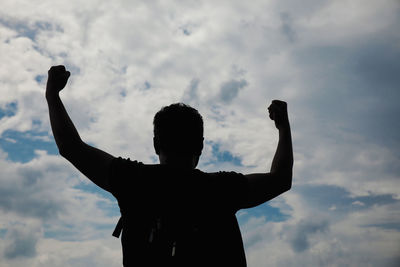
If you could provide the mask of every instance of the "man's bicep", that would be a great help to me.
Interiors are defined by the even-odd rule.
[[[66,159],[70,161],[79,171],[87,177],[93,182],[97,185],[105,190],[110,191],[109,176],[110,169],[112,160],[115,158],[108,153],[82,142],[82,143],[75,147],[72,151],[67,154],[63,155]]]
[[[290,185],[287,184],[285,177],[275,173],[256,173],[245,175],[247,182],[247,202],[243,208],[251,208],[259,205],[276,197],[290,189]]]

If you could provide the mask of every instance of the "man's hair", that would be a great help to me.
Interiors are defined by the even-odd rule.
[[[167,153],[171,154],[200,155],[203,147],[203,134],[204,130],[202,117],[197,110],[183,103],[176,103],[164,107],[155,114],[153,122],[154,128],[154,137],[155,141],[158,145],[158,149],[156,146],[156,152],[161,149]]]

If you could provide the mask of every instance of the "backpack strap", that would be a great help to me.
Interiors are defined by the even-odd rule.
[[[123,226],[122,215],[119,219],[117,224],[112,234],[114,237],[119,238],[120,234],[121,234]]]

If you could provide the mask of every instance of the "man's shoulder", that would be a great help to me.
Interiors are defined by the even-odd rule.
[[[132,160],[129,158],[118,157],[113,160],[111,165],[112,173],[120,175],[128,174],[130,176],[135,173],[139,174],[142,176],[152,175],[171,176],[189,176],[207,178],[211,180],[228,180],[237,179],[241,180],[244,179],[244,175],[242,173],[233,171],[208,171],[202,170],[198,168],[194,169],[188,169],[178,168],[163,164],[149,164],[136,160]]]
[[[201,172],[203,173],[206,175],[207,175],[212,178],[219,179],[244,179],[245,177],[242,173],[233,171],[218,171],[216,172]]]
[[[144,163],[137,160],[132,160],[128,157],[129,158],[125,158],[120,156],[113,159],[113,164],[116,165],[144,165]]]
[[[140,161],[136,160],[131,160],[130,158],[116,157],[118,158],[114,158],[112,163],[111,166],[112,169],[132,171],[136,169],[137,170],[153,170],[160,169],[162,165],[158,164],[146,164]]]

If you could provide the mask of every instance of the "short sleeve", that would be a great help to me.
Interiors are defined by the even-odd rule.
[[[120,195],[124,193],[124,191],[128,189],[128,187],[131,191],[135,182],[140,181],[140,175],[141,169],[144,164],[140,162],[136,161],[132,161],[128,158],[129,159],[124,159],[120,157],[114,159],[111,163],[109,171],[109,178],[110,192],[118,199]]]
[[[242,208],[247,203],[248,195],[248,185],[247,178],[243,174],[234,172],[220,172],[216,173],[213,173],[213,177],[215,174],[216,186],[219,193],[222,198],[221,200],[229,207],[235,212]]]

